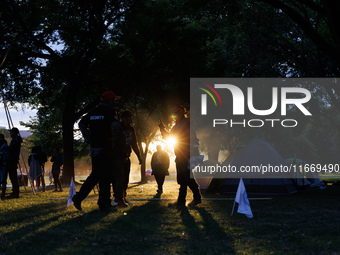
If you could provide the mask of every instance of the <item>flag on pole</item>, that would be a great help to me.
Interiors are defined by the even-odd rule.
[[[69,194],[68,199],[67,206],[73,205],[72,197],[76,194],[76,190],[75,185],[73,180],[73,176],[71,179]]]
[[[237,212],[243,214],[244,214],[249,218],[253,218],[253,216],[250,205],[247,195],[243,180],[241,177],[240,180],[236,195],[234,205],[232,210],[232,214],[233,216],[234,207],[236,202],[239,204]]]

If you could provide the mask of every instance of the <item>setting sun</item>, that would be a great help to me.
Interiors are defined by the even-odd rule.
[[[176,139],[173,137],[169,137],[166,141],[167,146],[171,148],[173,148],[174,147],[176,143]]]

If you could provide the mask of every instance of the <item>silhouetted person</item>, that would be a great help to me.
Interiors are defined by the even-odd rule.
[[[7,174],[6,165],[7,157],[8,151],[7,153],[8,147],[7,142],[3,134],[0,134],[0,179],[1,183],[0,183],[2,191],[1,195],[1,199],[4,199],[5,197],[5,193],[7,182]]]
[[[42,150],[41,146],[35,146],[32,148],[32,152],[28,158],[29,170],[29,174],[33,187],[34,185],[34,180],[36,183],[37,192],[38,190],[39,192],[40,182],[43,177],[44,165],[47,161],[47,157],[45,153]],[[44,181],[43,184],[44,186]]]
[[[122,157],[123,161],[123,167],[124,171],[123,178],[123,195],[125,203],[132,205],[132,203],[126,200],[127,190],[129,182],[129,178],[131,165],[130,157],[132,150],[134,151],[137,156],[139,160],[139,164],[141,164],[142,160],[140,155],[140,151],[138,146],[138,142],[136,137],[136,133],[134,128],[132,125],[132,115],[130,111],[124,111],[121,116],[122,122],[121,122],[123,134],[123,138],[124,136],[122,147],[120,151],[121,151],[121,155],[117,155],[118,157]],[[113,185],[114,191],[115,189],[115,181]]]
[[[169,173],[168,168],[169,168],[170,160],[168,153],[163,150],[161,145],[157,145],[156,149],[158,150],[152,155],[151,164],[152,171],[152,175],[154,175],[158,186],[157,193],[160,196],[163,192],[163,185],[165,180],[165,176],[170,174]]]
[[[12,184],[12,192],[9,196],[8,198],[19,198],[19,185],[17,172],[17,168],[19,160],[20,152],[21,148],[21,144],[23,141],[21,137],[20,136],[19,131],[17,128],[13,127],[10,131],[10,135],[12,139],[9,146],[8,151],[7,165],[6,166],[9,177]],[[6,186],[4,189],[3,187],[3,193],[5,188],[6,191]]]
[[[59,147],[55,148],[55,149],[50,161],[53,162],[52,169],[52,173],[54,181],[55,189],[53,192],[61,192],[64,190],[62,190],[60,178],[59,178],[61,170],[61,166],[63,165],[64,159],[63,155],[61,152]],[[59,185],[59,189],[58,191],[58,187]]]
[[[159,123],[159,127],[162,135],[165,140],[168,136],[176,138],[176,143],[174,147],[174,152],[176,156],[175,162],[176,162],[177,181],[180,186],[178,198],[176,202],[168,205],[180,206],[185,205],[187,192],[187,186],[192,190],[194,198],[193,201],[188,204],[188,206],[194,206],[201,203],[201,196],[199,186],[194,178],[190,178],[189,159],[190,161],[190,146],[194,146],[195,150],[197,150],[197,156],[198,154],[198,140],[195,133],[193,132],[190,133],[190,120],[186,118],[186,109],[181,106],[176,106],[172,112],[171,117],[175,123],[175,124],[169,133],[166,131],[163,123]]]
[[[79,127],[86,142],[90,144],[91,148],[92,168],[92,172],[85,181],[80,190],[72,199],[75,207],[79,210],[81,210],[81,203],[88,195],[97,183],[99,182],[99,194],[98,203],[100,210],[109,211],[112,206],[110,196],[110,185],[114,176],[117,182],[116,195],[119,207],[127,206],[123,200],[123,166],[122,161],[118,160],[116,156],[120,142],[119,140],[122,139],[122,134],[121,125],[116,121],[115,110],[115,100],[120,98],[111,91],[105,91],[101,97],[102,103],[84,116],[79,123]]]

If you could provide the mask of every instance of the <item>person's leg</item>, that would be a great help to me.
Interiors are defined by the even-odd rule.
[[[59,191],[63,191],[62,188],[62,186],[60,178],[60,173],[59,171],[56,175],[57,178],[56,179],[57,184],[59,187]]]
[[[38,176],[36,182],[36,187],[39,188],[40,186],[40,184],[41,176]]]
[[[94,157],[92,157],[92,171],[83,184],[80,189],[76,194],[74,197],[77,202],[80,203],[84,200],[95,186],[99,181],[99,178],[100,170],[98,166],[98,161],[101,161],[96,159],[97,156]]]
[[[123,163],[124,165],[123,159],[119,158],[114,158],[114,166],[113,171],[115,190],[115,197],[117,204],[118,207],[125,207],[128,205],[125,203],[124,196],[124,186],[123,188],[124,182],[124,168]]]
[[[17,173],[17,161],[15,161],[9,160],[11,161],[7,161],[8,172],[10,180],[12,184],[12,193],[10,196],[14,198],[18,198],[19,196],[19,185]]]
[[[163,186],[165,179],[165,175],[163,174],[161,174],[159,179],[158,188],[162,193],[163,191]]]
[[[154,175],[157,185],[157,193],[160,194],[162,193],[162,174],[161,174],[158,172],[154,171]]]
[[[131,162],[129,158],[128,158],[124,160],[124,171],[123,184],[123,188],[124,194],[123,192],[124,199],[126,198],[127,190],[129,182],[129,178],[131,165]]]
[[[59,174],[55,172],[52,173],[53,175],[54,182],[55,188],[54,192],[55,191],[59,190],[58,189]]]
[[[113,153],[112,150],[104,149],[94,158],[93,159],[93,164],[95,164],[97,168],[98,166],[99,178],[99,193],[98,204],[100,209],[103,210],[109,209],[112,205],[110,197],[111,195],[110,190],[110,186],[112,178],[113,161],[112,158]]]
[[[176,162],[177,181],[177,183],[180,185],[178,198],[176,202],[168,205],[173,205],[178,206],[185,205],[187,192],[187,177],[186,179],[187,172],[186,174],[187,166],[187,162],[182,162],[178,161],[180,162]]]
[[[200,203],[201,203],[201,195],[200,191],[199,186],[194,178],[192,178],[188,180],[188,185],[191,190],[192,190],[193,194],[193,201],[188,204],[190,206],[194,206]]]
[[[3,172],[2,187],[1,199],[4,199],[5,197],[6,190],[7,180],[7,170],[4,166]]]

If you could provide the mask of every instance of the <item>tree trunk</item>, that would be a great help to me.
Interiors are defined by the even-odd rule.
[[[145,149],[145,151],[143,148],[140,143],[141,156],[143,161],[141,165],[141,179],[140,183],[147,183],[146,170],[146,161],[147,155],[149,144],[150,143],[146,144]]]
[[[72,177],[74,178],[74,145],[73,126],[74,124],[76,99],[73,92],[73,89],[69,89],[66,95],[65,102],[65,108],[63,114],[63,128],[62,126],[63,134],[63,138],[64,160],[64,164],[62,181],[64,185],[69,185]]]

